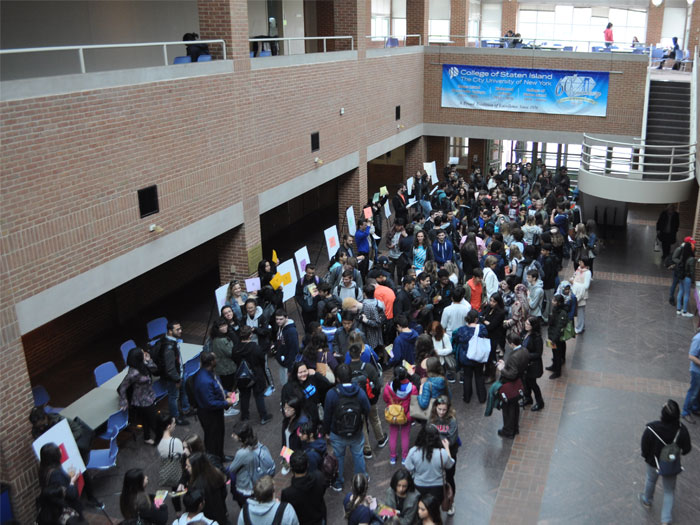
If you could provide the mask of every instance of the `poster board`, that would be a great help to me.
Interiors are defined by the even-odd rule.
[[[324,235],[328,252],[329,260],[335,255],[339,248],[339,238],[336,224],[335,225],[324,230]]]
[[[227,290],[230,284],[228,283],[221,286],[215,290],[215,295],[218,308],[220,312],[225,303]]]
[[[354,236],[356,232],[356,224],[353,205],[346,209],[346,215],[349,233]]]
[[[281,278],[283,294],[283,301],[285,302],[294,297],[296,284],[298,278],[296,273],[296,269],[293,258],[283,262],[277,267],[277,268]]]
[[[437,184],[438,180],[435,161],[434,161],[427,163],[423,163],[424,170],[427,172],[431,179],[431,183],[433,184]]]
[[[459,157],[449,157],[448,165],[455,165],[459,164]]]
[[[77,472],[84,473],[86,469],[85,465],[83,461],[67,420],[63,419],[41,435],[31,444],[37,458],[40,459],[40,450],[45,444],[52,443],[56,444],[61,451],[62,456],[61,461],[61,465],[64,471],[70,475]],[[81,476],[78,482],[78,489],[80,493],[84,483]]]
[[[303,276],[305,272],[306,266],[311,263],[311,260],[308,251],[307,246],[304,246],[298,250],[294,253],[294,257],[296,261],[296,265],[299,275]]]
[[[386,218],[388,219],[391,215],[391,210],[390,205],[388,199],[384,206],[384,210]]]

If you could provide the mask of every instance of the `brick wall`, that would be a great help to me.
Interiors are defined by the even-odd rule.
[[[687,49],[691,50],[691,59],[693,52],[696,48],[700,50],[700,5],[693,5],[692,8],[691,19]],[[694,67],[697,68],[699,64],[694,64]]]
[[[249,41],[247,2],[231,0],[197,0],[201,39],[225,39],[227,47],[227,57],[236,60],[236,71],[248,70],[250,66],[249,55]]]
[[[448,159],[447,149],[448,151],[449,138],[445,137],[426,137],[427,145],[427,161],[435,161],[439,178],[440,177]]]
[[[616,62],[612,64],[593,59],[572,60],[565,58],[557,58],[555,54],[547,58],[528,57],[526,65],[521,54],[449,55],[431,55],[425,55],[424,114],[425,122],[445,124],[482,125],[494,127],[570,131],[574,130],[595,133],[631,135],[639,136],[642,126],[644,89],[647,63],[643,62]],[[584,71],[607,70],[621,71],[623,74],[611,74],[608,93],[607,118],[529,113],[504,112],[441,107],[441,82],[442,68],[440,63],[450,63],[481,66],[522,67]]]
[[[501,35],[505,35],[508,30],[512,30],[515,34],[517,31],[517,22],[519,7],[519,3],[516,1],[503,1],[502,4],[501,31]]]
[[[429,0],[406,0],[407,34],[420,34],[422,38],[422,44],[427,46],[429,30]]]
[[[455,36],[454,35],[467,35],[468,31],[469,9],[469,0],[451,0],[450,21],[450,35],[453,35],[450,40],[454,41],[456,46],[466,46],[466,39]]]
[[[367,172],[367,162],[360,162],[361,166],[344,174],[337,179],[338,183],[338,231],[340,235],[348,231],[346,215],[346,211],[348,207],[352,206],[355,213],[356,220],[360,218],[363,208],[368,201]]]
[[[661,34],[666,3],[665,2],[657,7],[650,2],[649,1],[647,21],[647,30],[645,42],[648,44],[658,44],[661,39]],[[637,37],[641,40],[641,36]]]
[[[405,180],[416,175],[418,171],[422,172],[424,168],[423,163],[428,162],[427,149],[426,145],[427,141],[426,137],[421,136],[405,145],[404,181]]]

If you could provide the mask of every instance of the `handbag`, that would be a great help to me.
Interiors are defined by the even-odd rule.
[[[168,457],[162,457],[159,473],[159,486],[166,487],[176,487],[182,476],[182,464],[180,454],[174,454],[174,438],[170,439]]]
[[[485,363],[488,359],[491,349],[491,343],[489,339],[481,337],[479,337],[480,326],[476,326],[472,337],[469,342],[467,352],[467,358],[478,363]]]
[[[440,453],[441,469],[442,476],[443,482],[443,498],[441,504],[441,510],[446,512],[450,510],[454,503],[454,492],[452,487],[446,480],[444,465],[441,451],[437,451]]]
[[[561,338],[562,341],[566,341],[570,339],[575,338],[575,333],[574,324],[572,320],[569,320],[566,325],[562,333]]]
[[[332,385],[335,384],[335,376],[331,368],[327,362],[327,354],[324,352],[322,357],[323,361],[316,362],[316,372],[324,376]]]
[[[410,402],[409,413],[410,417],[414,419],[424,420],[427,421],[429,417],[436,399],[432,397],[432,383],[430,384],[431,394],[431,398],[427,408],[423,409],[420,405],[418,401],[418,396],[411,396]]]

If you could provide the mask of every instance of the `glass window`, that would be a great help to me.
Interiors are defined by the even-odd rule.
[[[396,37],[403,37],[407,34],[406,31],[406,18],[392,18],[392,35]]]
[[[450,27],[450,20],[429,20],[429,40],[432,42],[449,41]]]
[[[481,38],[501,38],[501,27],[502,5],[500,4],[482,4],[482,17]]]

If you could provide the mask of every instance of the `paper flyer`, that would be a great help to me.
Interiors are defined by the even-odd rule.
[[[363,210],[364,217],[367,219],[371,219],[373,217],[372,208],[370,207],[365,207]]]
[[[291,449],[285,446],[283,446],[280,453],[280,456],[285,459],[286,462],[289,463],[291,455],[295,452]]]
[[[459,157],[449,157],[449,159],[448,164],[453,165],[458,165],[459,163]]]
[[[221,311],[221,308],[225,305],[226,295],[229,284],[228,283],[221,286],[215,290],[215,296],[217,304],[219,311]]]
[[[257,291],[261,289],[261,284],[259,276],[254,278],[246,279],[245,282],[246,290],[250,293],[256,292]]]
[[[372,202],[375,203],[379,201],[380,197],[379,191],[373,195],[373,197]]]
[[[381,188],[380,186],[380,192],[379,192],[381,196],[388,195],[388,190],[386,186],[382,186]]]
[[[407,179],[406,183],[408,194],[411,194],[413,191],[414,179],[415,178],[411,177]]]

